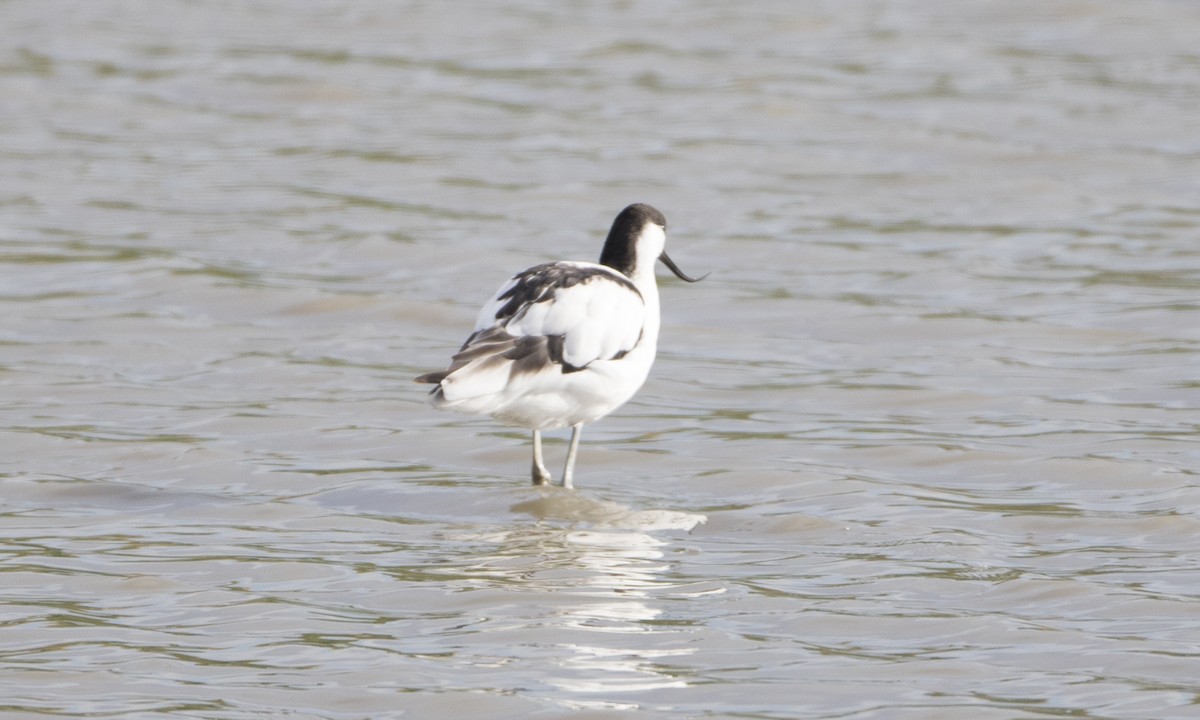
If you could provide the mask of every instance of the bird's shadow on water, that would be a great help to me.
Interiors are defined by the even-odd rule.
[[[540,521],[572,523],[584,523],[599,528],[642,530],[691,530],[708,519],[705,515],[668,510],[638,510],[613,502],[588,496],[578,491],[555,488],[539,488],[537,497],[513,504],[509,509],[515,513],[528,515]]]

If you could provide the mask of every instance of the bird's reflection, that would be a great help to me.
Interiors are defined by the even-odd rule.
[[[522,618],[506,617],[505,630],[513,630],[514,621],[525,623],[532,643],[531,655],[554,657],[555,663],[542,663],[538,675],[555,701],[572,708],[626,708],[625,694],[688,686],[690,671],[678,661],[694,652],[688,623],[671,612],[696,591],[694,582],[672,576],[674,566],[664,558],[671,548],[668,530],[688,530],[705,521],[702,515],[668,511],[639,511],[575,493],[548,490],[534,499],[516,504],[511,510],[542,520],[536,525],[522,525],[472,538],[476,553],[485,545],[495,549],[475,556],[470,569],[475,576],[532,598]]]

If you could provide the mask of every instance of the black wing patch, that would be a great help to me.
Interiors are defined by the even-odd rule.
[[[485,370],[495,365],[511,362],[509,373],[510,378],[525,374],[535,374],[552,365],[560,366],[562,374],[568,374],[586,369],[566,362],[563,356],[564,337],[560,335],[542,336],[513,336],[500,327],[492,327],[472,334],[457,353],[452,358],[447,370],[428,373],[416,378],[415,382],[439,384],[449,375],[470,364],[479,361],[478,369]],[[435,395],[442,390],[438,386],[430,392]],[[617,357],[624,356],[624,350]]]
[[[473,333],[451,359],[450,366],[446,370],[427,373],[416,378],[416,382],[439,384],[448,376],[470,364],[479,362],[478,369],[483,370],[502,363],[511,362],[509,378],[524,374],[534,374],[552,365],[559,365],[563,374],[578,372],[587,368],[573,365],[564,359],[564,335],[543,335],[513,336],[504,329],[508,321],[523,314],[532,304],[554,300],[557,292],[599,278],[613,282],[641,296],[635,285],[625,277],[605,269],[553,262],[535,266],[515,276],[513,285],[495,299],[504,303],[495,313],[495,325]],[[621,350],[612,359],[623,358],[629,350]],[[430,392],[435,395],[441,392],[440,385]]]
[[[553,300],[557,292],[591,280],[598,277],[620,284],[640,296],[640,293],[631,281],[620,275],[595,267],[581,267],[567,263],[550,262],[532,267],[515,276],[516,282],[496,299],[507,302],[496,311],[495,320],[499,323],[503,323],[520,314],[531,304]]]

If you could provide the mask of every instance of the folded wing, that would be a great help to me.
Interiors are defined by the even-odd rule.
[[[625,277],[607,267],[585,263],[559,262],[536,266],[508,280],[478,314],[475,330],[445,370],[421,376],[418,381],[440,384],[433,392],[449,403],[503,391],[513,380],[545,373],[562,375],[586,370],[592,362],[621,358],[639,343],[645,321],[645,305],[639,292]]]

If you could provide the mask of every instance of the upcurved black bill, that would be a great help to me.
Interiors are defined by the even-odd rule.
[[[688,282],[697,282],[707,277],[709,273],[697,278],[693,278],[682,272],[664,251],[660,254],[659,259],[679,278]]]

